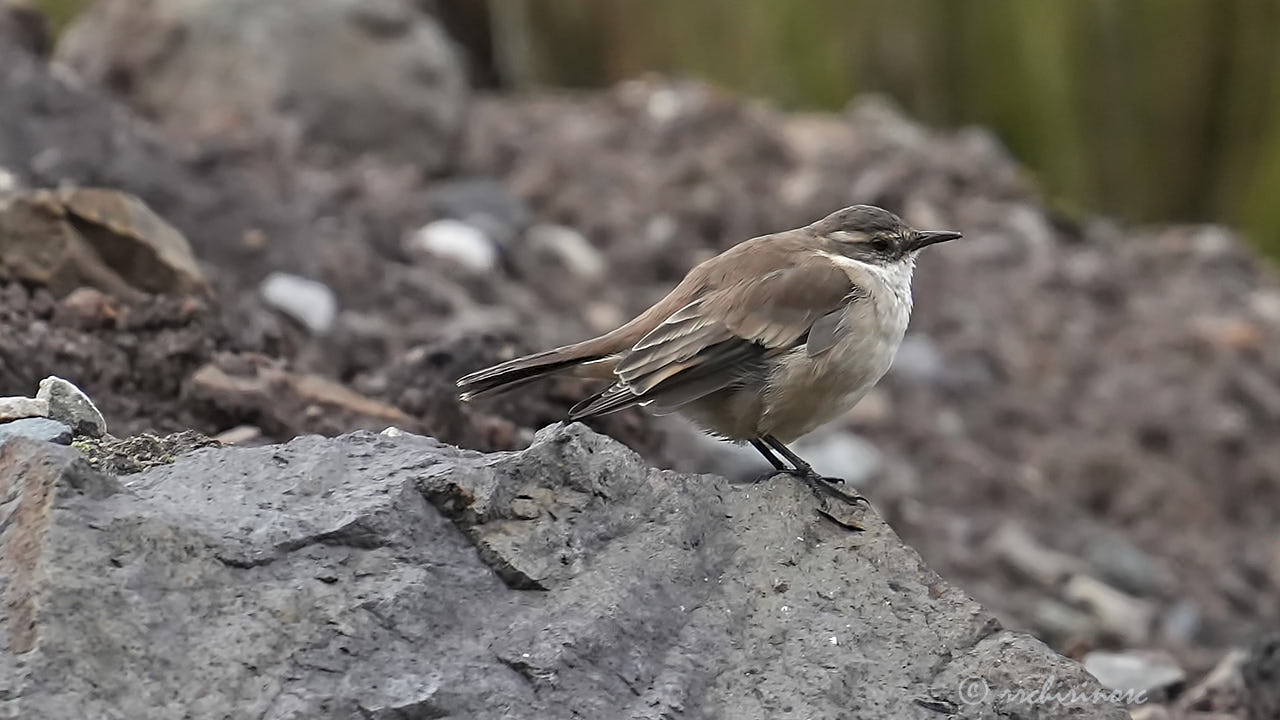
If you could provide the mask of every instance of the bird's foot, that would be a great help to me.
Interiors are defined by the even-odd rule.
[[[817,492],[847,503],[860,503],[869,505],[869,501],[863,496],[855,491],[846,491],[836,486],[843,485],[843,478],[823,476],[819,474],[810,467],[806,466],[800,468],[790,469],[779,471],[782,473],[803,481]]]

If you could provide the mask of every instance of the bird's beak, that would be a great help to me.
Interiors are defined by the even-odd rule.
[[[951,231],[917,231],[914,236],[911,244],[914,250],[918,250],[931,245],[951,240],[957,239],[962,237],[962,233]]]

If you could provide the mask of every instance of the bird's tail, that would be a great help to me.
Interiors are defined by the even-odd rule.
[[[465,401],[515,388],[547,375],[570,371],[577,376],[602,378],[611,377],[615,361],[604,337],[525,356],[508,361],[468,374],[457,381],[461,399]]]

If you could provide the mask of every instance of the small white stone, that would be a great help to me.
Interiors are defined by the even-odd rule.
[[[17,176],[11,171],[0,166],[0,193],[10,192],[16,190],[19,185]]]
[[[650,118],[659,123],[667,123],[680,115],[684,108],[685,103],[681,95],[677,90],[666,88],[661,88],[653,91],[648,100],[647,109]]]
[[[1014,521],[1006,521],[994,534],[989,542],[993,555],[1023,577],[1029,578],[1045,586],[1054,586],[1082,569],[1083,563],[1075,557],[1058,552],[1041,545],[1024,527]]]
[[[333,291],[323,283],[286,273],[273,272],[260,284],[260,293],[266,303],[295,319],[317,335],[326,333],[332,326],[337,314],[337,300]]]
[[[439,257],[454,261],[473,271],[481,272],[489,270],[496,266],[498,259],[498,252],[496,246],[482,230],[464,221],[446,218],[428,223],[413,234],[408,241],[409,248],[427,252]]]
[[[1130,645],[1141,645],[1146,643],[1150,637],[1155,614],[1154,607],[1148,602],[1125,593],[1091,576],[1078,574],[1070,578],[1063,589],[1065,599],[1086,609],[1097,621],[1102,628],[1122,638]]]
[[[24,418],[39,417],[47,417],[49,413],[49,405],[46,400],[21,397],[0,397],[0,423]]]
[[[40,381],[37,399],[47,401],[49,409],[48,417],[69,425],[77,435],[85,435],[96,438],[101,437],[106,433],[105,419],[87,395],[71,382],[56,376],[50,376]]]
[[[260,428],[252,425],[240,425],[224,431],[216,435],[213,439],[224,445],[241,445],[258,439],[262,437],[262,432]]]
[[[1090,651],[1082,660],[1083,667],[1106,688],[1117,691],[1154,692],[1182,682],[1186,679],[1185,673],[1172,658],[1163,653]]]
[[[603,255],[577,230],[562,225],[540,224],[528,229],[527,240],[534,248],[552,253],[559,257],[570,270],[579,276],[590,277],[597,277],[603,274],[608,266]]]

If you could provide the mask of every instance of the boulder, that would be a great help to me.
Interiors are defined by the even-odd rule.
[[[45,400],[15,396],[13,397],[0,397],[0,423],[18,419],[47,417],[49,413],[49,403]]]
[[[15,436],[23,436],[64,445],[69,444],[73,436],[72,428],[65,423],[43,417],[30,417],[8,422],[0,423],[0,440],[6,437]]]
[[[304,432],[336,434],[346,428],[383,429],[390,425],[415,430],[418,422],[394,406],[365,396],[335,381],[319,375],[294,373],[286,367],[286,363],[256,354],[219,353],[214,359],[194,372],[185,386],[185,394],[194,402],[226,417],[249,418],[274,431],[286,429],[293,422],[300,422]]]
[[[750,486],[730,486],[724,479],[652,469],[630,450],[577,424],[545,428],[526,451],[485,455],[402,432],[359,432],[331,439],[312,436],[261,448],[205,448],[118,480],[96,472],[71,450],[19,438],[0,445],[0,517],[0,567],[6,580],[0,618],[0,707],[18,717],[259,718],[738,718],[1129,717],[1083,669],[1026,635],[1004,630],[989,612],[924,566],[870,508],[834,504],[784,475]]]
[[[1244,685],[1248,692],[1249,719],[1256,720],[1280,717],[1280,632],[1272,631],[1262,635],[1254,641],[1241,669]]]
[[[164,143],[151,125],[120,109],[111,99],[9,43],[0,41],[0,174],[0,188],[111,187],[136,197],[187,236],[199,258],[233,270],[245,282],[254,282],[266,273],[263,264],[298,269],[311,256],[298,248],[309,246],[312,235],[306,228],[297,205],[263,188],[266,183],[239,168],[227,154],[193,152]],[[265,243],[249,244],[247,238],[265,238]]]
[[[468,89],[461,62],[442,28],[410,0],[311,0],[305,4],[280,0],[166,0],[144,3],[127,0],[108,0],[93,4],[64,32],[55,55],[88,81],[115,92],[143,116],[155,119],[175,136],[199,139],[267,140],[287,148],[300,132],[302,142],[324,144],[352,156],[367,152],[383,153],[434,172],[445,168],[461,123]]]
[[[45,401],[49,409],[49,417],[71,427],[76,434],[96,438],[102,437],[106,432],[106,423],[102,414],[88,396],[79,388],[68,380],[55,376],[50,376],[40,381],[36,399]]]
[[[209,290],[186,238],[135,196],[117,190],[94,188],[76,188],[57,191],[39,190],[0,200],[0,266],[19,278],[48,287],[56,296],[64,296],[86,284],[123,300],[138,301],[141,292],[177,294],[206,294]]]

